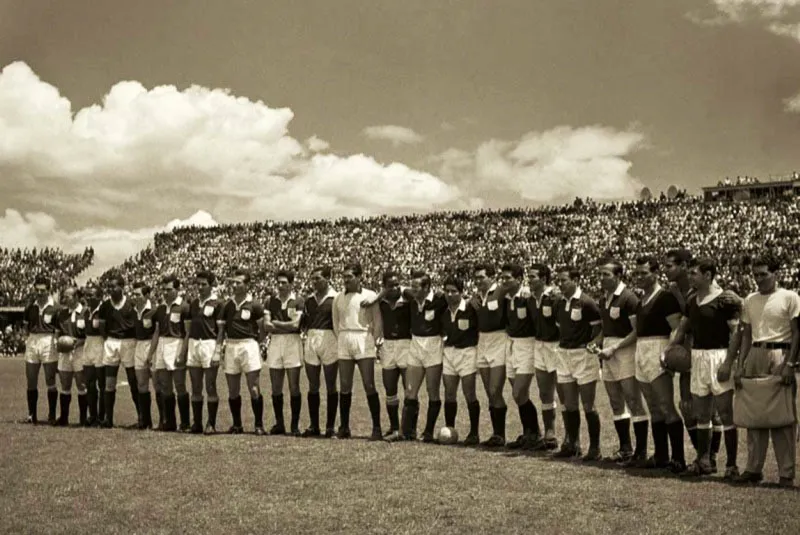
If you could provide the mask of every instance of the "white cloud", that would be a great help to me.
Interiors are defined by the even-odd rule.
[[[794,113],[800,113],[800,93],[799,93],[790,98],[784,100],[784,108],[787,112]]]
[[[629,155],[642,146],[644,139],[643,135],[633,130],[622,131],[600,126],[577,128],[563,126],[542,132],[530,132],[517,141],[492,140],[482,143],[473,153],[452,148],[435,158],[440,164],[440,175],[466,189],[481,191],[481,197],[493,204],[519,203],[520,199],[540,203],[557,203],[571,200],[575,197],[591,197],[597,199],[617,199],[634,198],[642,188],[641,182],[629,173],[632,165]]]
[[[371,126],[367,127],[363,130],[363,134],[370,139],[391,141],[394,146],[404,144],[417,144],[423,141],[425,138],[410,128],[394,125],[382,125],[380,126]]]
[[[315,152],[319,152],[327,150],[330,146],[330,143],[314,135],[306,140],[306,145],[310,151]]]
[[[730,23],[745,23],[751,21],[758,21],[764,24],[767,30],[774,34],[789,37],[800,41],[800,0],[710,0],[709,6],[712,10],[712,14],[706,14],[694,11],[687,14],[688,18],[696,23],[704,25],[720,25]]]
[[[396,211],[427,211],[433,199],[460,205],[461,192],[432,175],[397,164],[382,165],[365,156],[341,157],[324,153],[329,143],[313,135],[303,144],[289,135],[289,125],[295,114],[289,108],[270,108],[266,103],[232,95],[229,91],[196,86],[180,91],[171,85],[148,89],[133,80],[116,83],[100,103],[76,111],[54,86],[42,81],[24,62],[6,65],[0,76],[0,212],[11,207],[4,224],[22,226],[25,239],[32,245],[36,240],[73,247],[76,240],[97,239],[113,250],[114,232],[122,233],[120,242],[136,244],[170,215],[206,210],[221,221],[336,217],[356,212],[365,215]],[[89,229],[75,235],[72,229],[82,227]]]

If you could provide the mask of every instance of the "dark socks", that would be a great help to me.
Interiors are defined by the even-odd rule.
[[[540,432],[539,430],[538,415],[536,408],[530,400],[518,407],[520,418],[523,428],[523,434],[529,434],[535,436],[539,436]]]
[[[336,418],[338,410],[339,396],[337,392],[327,393],[326,420],[326,428],[331,429],[335,427]]]
[[[339,395],[340,423],[341,427],[345,429],[349,429],[350,423],[350,414],[352,399],[352,394],[350,393],[345,394],[341,393]]]
[[[320,396],[319,392],[309,392],[307,395],[307,399],[310,422],[311,428],[315,429],[319,429],[319,418],[320,400]]]
[[[599,415],[596,411],[593,411],[585,413],[590,441],[590,449],[598,449],[600,446],[600,439],[601,425]],[[628,428],[628,441],[630,444],[630,432]]]
[[[49,409],[48,416],[49,420],[53,420],[56,418],[56,414],[59,394],[57,390],[53,389],[47,389],[48,409]]]
[[[737,428],[733,428],[724,430],[724,436],[727,459],[726,467],[733,467],[737,465],[738,441],[738,435]]]
[[[390,425],[390,431],[399,431],[400,424],[399,423],[399,404],[396,400],[393,404],[387,403],[386,406],[387,413]]]
[[[478,435],[479,431],[480,409],[480,403],[476,400],[467,404],[470,423],[470,434]]]
[[[144,428],[148,428],[152,427],[151,404],[151,395],[149,391],[147,392],[142,392],[138,394],[138,399],[141,423]]]
[[[649,425],[647,420],[642,420],[633,423],[633,428],[636,441],[636,444],[634,453],[639,456],[643,457],[647,454],[648,446],[648,429]]]
[[[208,417],[208,425],[215,428],[216,426],[216,419],[218,410],[219,402],[218,400],[212,401],[209,400],[207,403]]]
[[[456,419],[458,407],[458,403],[445,401],[444,404],[444,412],[445,424],[447,427],[454,428],[455,426]]]
[[[429,401],[427,411],[425,430],[425,434],[433,434],[435,430],[436,423],[441,409],[442,403],[439,399],[436,401]]]
[[[380,402],[379,395],[376,391],[371,394],[367,395],[367,401],[371,416],[373,428],[378,428],[381,426],[380,409]]]
[[[233,423],[233,427],[242,428],[241,406],[242,404],[240,396],[235,398],[229,398],[229,405],[232,417]]]
[[[685,463],[684,441],[683,428],[683,423],[680,419],[676,421],[666,425],[670,445],[672,452],[672,460],[681,463]]]
[[[61,425],[67,425],[69,417],[69,412],[72,396],[68,393],[60,393],[59,398],[61,411],[60,412],[60,416],[58,422]]]
[[[541,411],[542,415],[542,420],[545,434],[549,432],[554,433],[555,429],[555,409],[544,409]]]
[[[191,405],[193,420],[193,426],[196,427],[202,428],[203,424],[203,406],[204,404],[202,399],[196,401],[191,401]],[[141,406],[141,399],[140,401],[140,408]]]
[[[292,431],[298,430],[299,428],[300,415],[302,406],[302,396],[299,394],[290,396],[291,423],[290,427]]]
[[[28,414],[34,422],[37,420],[38,389],[30,389],[26,391],[27,396]]]
[[[272,402],[275,419],[276,426],[283,428],[285,427],[284,414],[284,397],[282,393],[280,394],[272,394]]]
[[[251,406],[254,416],[254,428],[263,428],[263,401],[263,397],[260,393],[257,397],[251,398]]]
[[[655,451],[654,454],[654,460],[659,464],[666,464],[669,460],[669,439],[667,425],[664,421],[653,421],[651,424]],[[680,420],[678,425],[682,425]]]
[[[190,396],[188,393],[185,393],[177,395],[177,404],[180,416],[180,421],[181,427],[190,427]]]
[[[79,423],[84,426],[87,422],[87,413],[88,405],[87,394],[78,394],[77,398],[78,402],[79,412]]]
[[[630,418],[625,418],[623,419],[618,419],[614,420],[614,425],[619,441],[619,447],[621,451],[632,451],[630,427]]]
[[[175,408],[176,408],[176,396],[173,394],[163,394],[164,416],[165,421],[164,428],[165,431],[175,431],[177,428]]]
[[[114,408],[116,396],[116,391],[105,391],[103,396],[104,400],[105,410],[105,422],[113,426],[114,416]]]

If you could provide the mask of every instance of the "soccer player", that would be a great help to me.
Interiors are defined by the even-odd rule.
[[[105,419],[105,401],[104,396],[106,380],[103,364],[103,351],[104,341],[100,327],[100,320],[99,311],[104,300],[103,289],[99,286],[89,286],[86,291],[87,296],[86,303],[89,312],[89,316],[85,331],[86,337],[84,348],[84,373],[87,390],[88,412],[87,426],[95,426]]]
[[[639,468],[670,468],[673,472],[680,473],[686,469],[684,443],[683,422],[675,404],[673,374],[661,365],[661,356],[668,345],[671,335],[678,327],[681,317],[681,307],[674,293],[661,287],[659,283],[660,269],[658,261],[653,257],[640,257],[633,272],[635,283],[643,292],[635,317],[637,337],[635,359],[636,368],[635,375],[650,412],[651,426],[655,452],[652,457],[643,462],[637,460],[632,463]]]
[[[337,337],[337,348],[340,377],[340,427],[337,433],[337,439],[347,439],[351,437],[350,422],[350,412],[352,400],[352,389],[355,367],[358,366],[372,419],[373,427],[370,440],[382,440],[379,396],[375,388],[374,373],[376,347],[374,343],[382,338],[380,319],[377,307],[361,307],[364,300],[372,302],[376,301],[376,292],[362,287],[362,266],[356,262],[344,266],[343,275],[345,291],[337,295],[333,302],[332,315],[334,331]]]
[[[302,324],[306,332],[306,345],[304,353],[306,375],[309,383],[308,406],[310,425],[303,433],[303,437],[318,437],[321,433],[319,421],[320,393],[320,374],[324,373],[326,388],[326,423],[325,438],[332,438],[335,434],[335,425],[338,408],[339,395],[337,390],[338,360],[337,340],[333,328],[333,315],[332,310],[333,302],[337,294],[330,286],[331,269],[328,265],[314,268],[310,276],[313,293],[306,301]]]
[[[300,436],[299,424],[302,401],[300,390],[300,375],[302,363],[302,342],[300,336],[300,325],[304,308],[304,300],[292,290],[295,277],[293,271],[281,270],[276,273],[278,295],[269,300],[266,313],[265,327],[271,338],[268,350],[267,363],[269,369],[272,389],[272,401],[276,422],[270,430],[270,435],[281,435],[286,434],[283,409],[284,401],[283,391],[284,377],[288,378],[290,397],[290,408],[291,412],[290,433],[296,437]]]
[[[158,306],[154,317],[158,333],[154,338],[151,350],[154,354],[157,389],[161,391],[165,423],[162,430],[170,432],[178,430],[185,432],[190,431],[190,399],[186,386],[187,325],[190,319],[188,305],[179,293],[181,284],[176,275],[167,275],[161,281],[162,303]],[[177,425],[175,412],[176,400],[180,416],[180,426]]]
[[[151,356],[156,327],[155,317],[157,310],[152,304],[150,297],[152,290],[150,286],[141,281],[133,283],[133,300],[136,310],[135,334],[136,342],[134,361],[134,367],[137,378],[139,409],[139,418],[138,427],[141,430],[153,428],[151,410],[152,400],[149,387],[155,367]],[[159,419],[158,430],[164,425],[162,396],[156,383],[156,396]]]
[[[493,431],[492,436],[482,444],[491,448],[505,446],[505,427],[507,408],[503,395],[503,390],[506,377],[506,355],[508,340],[506,329],[507,317],[503,291],[495,282],[496,271],[493,265],[486,263],[477,263],[473,269],[473,278],[477,291],[471,301],[478,313],[479,337],[477,352],[477,366],[489,403],[489,410]]]
[[[125,279],[119,274],[113,274],[108,282],[108,291],[110,298],[103,302],[99,311],[100,329],[104,336],[103,358],[105,381],[105,418],[101,423],[101,427],[110,428],[114,426],[114,409],[116,398],[117,377],[120,364],[124,367],[138,417],[138,386],[134,369],[136,344],[135,331],[136,311],[133,304],[124,294]]]
[[[603,371],[602,376],[612,410],[615,429],[619,440],[619,450],[608,460],[626,465],[629,461],[644,462],[647,457],[648,419],[640,389],[635,377],[636,317],[639,301],[635,295],[621,280],[624,273],[623,265],[617,260],[607,259],[600,262],[599,271],[600,284],[604,292],[600,305],[602,324],[602,350],[597,354],[603,362]],[[634,451],[631,442],[630,429],[632,421],[636,439],[636,450]]]
[[[27,333],[25,356],[26,367],[28,417],[22,423],[38,424],[37,414],[38,394],[38,378],[40,368],[44,367],[45,382],[47,387],[48,411],[48,422],[53,426],[56,422],[56,414],[58,399],[58,392],[56,382],[56,376],[58,361],[58,356],[55,350],[55,340],[54,336],[56,327],[55,319],[57,308],[50,294],[50,282],[45,276],[37,276],[34,281],[35,299],[25,308],[23,318],[24,326]]]
[[[530,398],[530,388],[535,372],[535,325],[532,317],[528,312],[528,304],[531,290],[523,286],[524,269],[520,264],[508,263],[501,266],[500,275],[501,289],[506,295],[507,332],[510,342],[506,365],[507,375],[512,383],[512,395],[518,409],[523,432],[516,440],[506,444],[511,449],[545,450],[545,446],[540,434],[537,410]]]
[[[478,326],[477,311],[463,298],[464,284],[462,280],[451,276],[444,280],[444,288],[448,309],[442,316],[442,333],[444,337],[443,364],[443,379],[445,395],[444,409],[445,423],[447,427],[454,428],[458,409],[457,394],[459,381],[462,385],[462,389],[467,405],[470,423],[470,431],[464,441],[464,446],[476,446],[479,442],[479,428],[480,406],[476,393]]]
[[[555,399],[557,380],[557,368],[560,334],[556,319],[557,305],[559,301],[557,289],[551,285],[552,272],[548,265],[534,263],[528,271],[528,278],[531,295],[528,301],[528,309],[534,323],[535,336],[534,359],[535,374],[542,407],[542,419],[544,430],[544,443],[545,449],[553,450],[558,448],[558,442],[555,435],[555,415],[556,403]]]
[[[697,460],[683,473],[688,476],[710,475],[714,471],[710,460],[712,420],[715,405],[722,422],[727,458],[725,479],[736,479],[739,475],[736,460],[738,444],[737,430],[733,422],[733,382],[729,376],[720,382],[718,372],[723,365],[729,370],[736,356],[740,337],[738,331],[740,308],[735,304],[729,304],[720,298],[722,290],[713,283],[716,273],[716,263],[707,257],[691,260],[689,274],[691,285],[697,291],[687,304],[687,312],[683,317],[671,344],[681,344],[687,332],[692,332],[692,351],[691,388],[694,416],[697,422]]]
[[[240,390],[241,376],[244,372],[254,415],[254,430],[256,435],[261,436],[266,434],[263,425],[263,397],[260,390],[259,377],[262,366],[259,344],[265,337],[264,317],[265,318],[264,306],[249,294],[251,278],[249,271],[236,268],[230,280],[233,287],[233,297],[226,302],[223,311],[223,322],[225,342],[224,357],[224,367],[229,394],[229,404],[233,421],[229,434],[243,434]]]
[[[777,279],[781,265],[771,257],[762,257],[752,260],[752,274],[759,290],[745,298],[742,314],[743,327],[740,345],[740,358],[737,375],[749,377],[780,375],[786,388],[792,388],[796,398],[796,372],[798,364],[798,349],[800,345],[800,296],[795,292],[777,286]],[[736,481],[742,483],[759,483],[763,477],[762,473],[771,435],[779,473],[779,485],[783,487],[794,487],[796,450],[796,425],[791,425],[780,428],[766,429],[748,429],[747,434],[748,455],[746,469]],[[725,380],[731,373],[730,366],[726,362],[718,372],[718,379]]]
[[[440,392],[443,363],[442,317],[447,307],[447,302],[442,293],[433,291],[429,275],[421,270],[416,270],[411,273],[411,285],[408,295],[411,300],[410,307],[410,328],[412,337],[409,347],[409,351],[403,412],[400,425],[401,429],[401,438],[408,440],[416,440],[417,421],[419,413],[418,394],[424,380],[429,398],[425,427],[421,438],[422,442],[433,442],[436,422],[441,408]]]
[[[203,433],[211,435],[216,433],[216,419],[219,402],[217,391],[217,378],[220,364],[222,343],[223,302],[212,292],[217,278],[211,271],[202,270],[195,272],[195,284],[198,295],[189,305],[188,349],[187,362],[191,384],[191,401],[193,420],[191,432],[196,434]],[[203,385],[204,381],[207,395],[208,421],[204,430],[203,426]]]
[[[580,456],[580,421],[579,402],[583,405],[590,441],[589,449],[583,458],[584,462],[601,460],[600,443],[601,426],[599,416],[595,409],[596,384],[600,377],[599,358],[588,351],[587,346],[596,342],[601,332],[601,316],[598,304],[578,287],[582,275],[576,268],[568,266],[557,269],[557,281],[564,299],[557,305],[557,319],[560,331],[559,356],[557,373],[560,390],[561,402],[565,409],[564,416],[568,439],[554,456],[565,458]]]
[[[56,338],[63,336],[69,336],[75,340],[75,345],[71,351],[59,354],[58,369],[61,382],[60,407],[60,416],[57,422],[58,426],[68,426],[69,412],[72,396],[72,383],[74,377],[78,395],[79,421],[82,426],[87,426],[87,398],[85,382],[83,371],[83,355],[85,339],[85,330],[89,311],[80,303],[83,295],[77,288],[69,287],[62,292],[62,307],[56,312]]]
[[[411,302],[404,297],[398,275],[393,271],[387,271],[383,274],[382,281],[383,288],[380,296],[379,307],[382,323],[383,341],[380,351],[383,383],[386,391],[386,409],[390,424],[390,428],[386,435],[388,440],[396,440],[400,438],[398,386],[402,378],[404,390],[407,385],[406,378],[411,339]]]

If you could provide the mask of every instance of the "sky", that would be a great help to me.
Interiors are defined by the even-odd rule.
[[[611,200],[636,198],[644,186],[657,193],[673,185],[695,192],[730,175],[769,177],[798,170],[800,111],[800,0],[558,0],[340,0],[191,2],[187,0],[121,2],[0,0],[0,246],[56,245],[75,252],[91,243],[97,252],[97,270],[113,265],[147,244],[155,232],[180,225],[402,213],[570,202],[577,196]]]

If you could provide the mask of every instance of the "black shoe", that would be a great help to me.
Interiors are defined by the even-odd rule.
[[[520,449],[524,446],[525,442],[525,435],[519,435],[516,440],[507,443],[506,446],[507,449]]]
[[[480,437],[476,434],[469,433],[463,442],[463,446],[468,447],[473,447],[478,446],[480,442],[479,438]]]
[[[352,435],[351,436],[351,432],[349,428],[340,427],[336,435],[337,440],[338,439],[350,439]]]
[[[647,461],[646,455],[642,453],[634,453],[623,465],[624,467],[629,468],[635,468],[640,464]]]
[[[264,436],[267,434],[263,427],[259,426],[254,428],[254,434],[257,436]]]
[[[104,419],[104,420],[100,422],[99,426],[102,428],[108,429],[113,428],[113,426],[112,422],[109,421]]]
[[[527,451],[544,451],[548,449],[546,445],[544,440],[537,434],[536,435],[532,434],[527,436],[524,441],[522,448]]]
[[[200,423],[196,423],[191,426],[190,432],[193,434],[202,434],[203,432],[203,428],[201,424]]]
[[[686,471],[687,467],[685,462],[673,459],[669,461],[667,467],[672,473],[676,474],[680,474]]]
[[[707,463],[697,460],[687,467],[686,470],[679,474],[681,475],[679,476],[688,478],[705,476],[713,474],[713,469],[711,465]]]
[[[97,425],[98,421],[97,419],[89,418],[88,418],[85,423],[84,426],[87,427],[94,427]]]
[[[763,473],[758,473],[743,471],[738,477],[734,479],[734,482],[738,484],[756,484],[760,483],[763,479]]]
[[[612,463],[624,466],[633,458],[633,452],[630,450],[619,450],[608,457],[602,458],[603,462]]]
[[[192,430],[190,424],[186,423],[181,423],[178,429],[180,433],[188,433]]]
[[[52,426],[56,426],[59,425],[58,422],[59,421],[55,418],[48,418],[48,425]]]
[[[382,434],[385,439],[395,434],[398,434],[399,436],[399,430],[395,429],[389,429],[389,430]]]
[[[239,426],[232,426],[228,429],[227,434],[243,434],[243,427]]]
[[[372,431],[371,435],[369,439],[371,441],[383,441],[383,435],[382,431],[380,427],[374,427]]]
[[[594,448],[590,447],[586,454],[582,458],[582,462],[597,462],[602,460],[603,458],[599,448]]]
[[[432,433],[428,432],[423,432],[419,440],[424,443],[432,443],[436,442],[434,437]]]
[[[581,450],[569,444],[562,444],[561,448],[557,452],[553,454],[553,458],[566,459],[576,458],[581,456]]]
[[[654,455],[648,458],[640,461],[635,464],[635,468],[646,469],[665,469],[670,467],[670,461],[664,460],[656,459]],[[684,467],[685,470],[685,464]]]
[[[29,415],[27,417],[19,420],[18,421],[19,424],[27,424],[34,425],[38,424],[38,421],[33,416]]]
[[[404,440],[403,436],[396,430],[391,432],[383,437],[384,441],[389,442],[399,442]]]
[[[214,426],[210,425],[206,425],[204,432],[203,430],[204,435],[215,435],[217,432]]]
[[[558,438],[557,440],[555,437],[545,438],[543,441],[546,450],[557,450],[559,447]]]
[[[324,438],[329,439],[333,438],[337,435],[334,428],[326,428],[325,435],[324,433]]]
[[[302,437],[302,434],[299,428],[295,428],[290,431],[290,435],[294,437]]]
[[[716,456],[712,457],[711,456],[710,463],[711,473],[714,474],[718,473],[718,468]]]
[[[795,487],[794,480],[793,478],[784,477],[780,477],[779,479],[778,486],[781,488],[788,489],[792,489]]]
[[[284,426],[277,424],[275,424],[269,431],[270,436],[271,435],[284,435],[286,434],[286,430]]]
[[[505,446],[505,439],[498,435],[492,435],[488,440],[484,441],[481,445],[488,448],[500,448]]]
[[[321,432],[319,428],[311,427],[310,427],[304,431],[303,432],[301,436],[304,438],[314,438],[319,437],[321,436]]]

